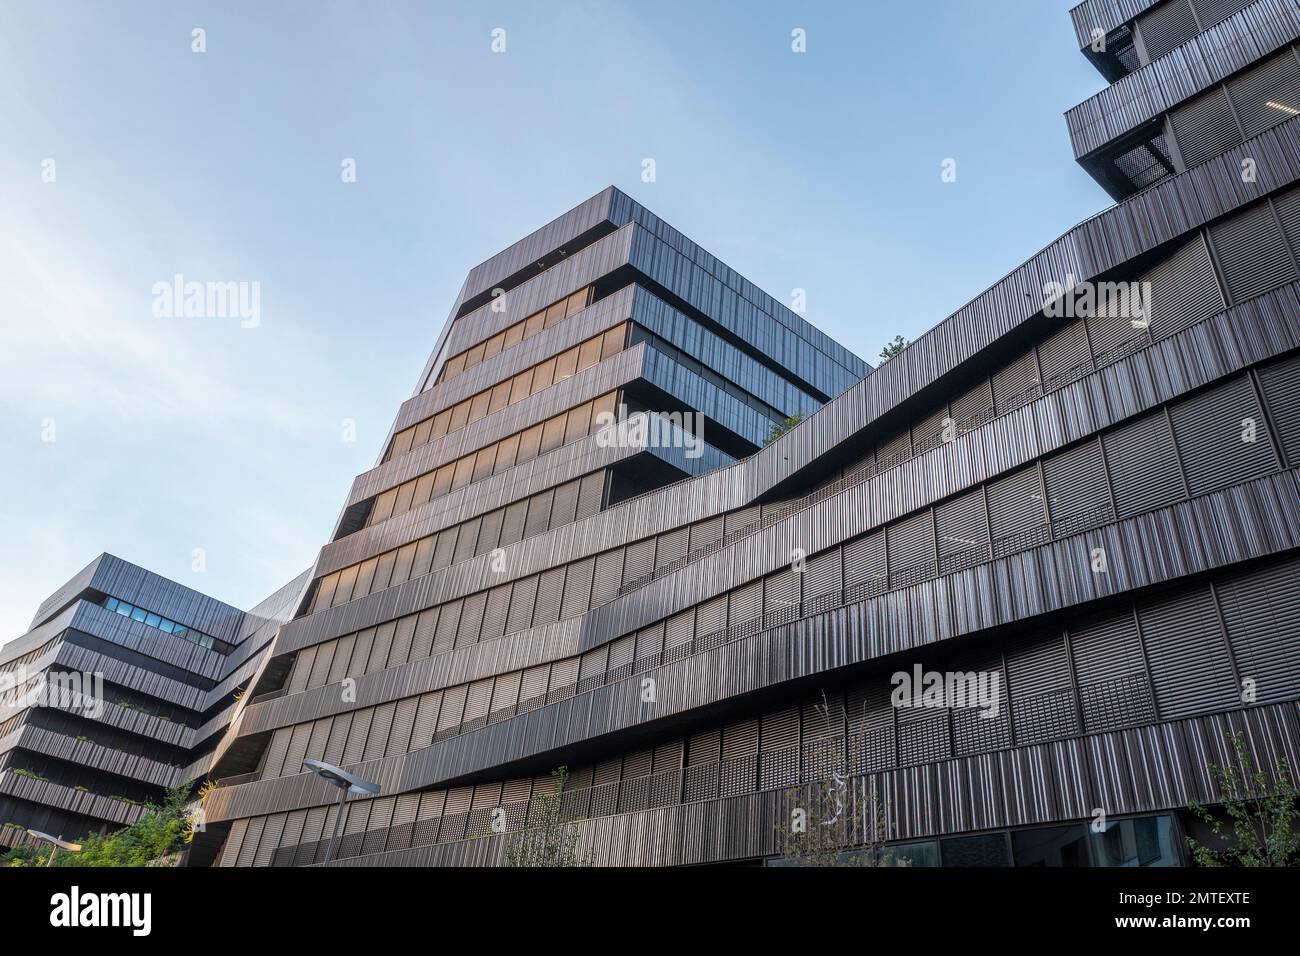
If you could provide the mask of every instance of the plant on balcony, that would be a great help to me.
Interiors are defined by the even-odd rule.
[[[168,790],[162,805],[147,805],[145,813],[130,826],[105,834],[91,833],[78,840],[83,849],[78,853],[60,852],[54,862],[55,867],[142,867],[176,865],[184,845],[183,838],[186,825],[186,806],[189,800],[190,782]],[[20,847],[0,856],[0,866],[42,866],[48,860],[44,851],[26,847]]]
[[[534,798],[527,824],[508,838],[504,865],[508,867],[581,867],[590,865],[590,861],[579,855],[577,847],[579,834],[572,822],[564,819],[562,808],[562,797],[567,778],[567,767],[561,767],[552,772],[553,788],[549,793]]]
[[[24,777],[32,779],[44,781],[49,778],[37,772],[21,767],[16,767],[11,770],[15,776]]]
[[[769,445],[791,430],[807,417],[802,413],[798,413],[787,417],[783,422],[773,426],[764,442],[764,446]]]

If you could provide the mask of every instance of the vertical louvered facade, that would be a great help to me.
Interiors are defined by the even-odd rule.
[[[211,861],[223,865],[321,865],[333,821],[332,792],[300,767],[305,756],[339,764],[381,785],[378,797],[349,799],[335,865],[495,865],[552,786],[551,769],[569,769],[561,804],[593,862],[622,866],[778,861],[786,851],[781,822],[804,788],[840,778],[852,813],[877,816],[898,856],[918,865],[1169,864],[1182,862],[1183,807],[1218,800],[1209,765],[1229,762],[1236,732],[1262,763],[1300,762],[1300,313],[1300,11],[1286,0],[1089,0],[1072,12],[1080,44],[1110,85],[1067,117],[1078,160],[1117,198],[874,371],[619,192],[608,190],[472,270],[415,393],[401,408],[377,466],[356,479],[295,618],[282,627],[216,763],[206,815],[224,843]],[[894,675],[915,668],[981,675],[998,688],[997,706],[899,706]],[[607,440],[610,416],[703,412],[700,454]],[[1049,285],[1125,283],[1145,292],[1138,312],[1054,316]],[[773,424],[797,413],[808,418],[766,445]]]

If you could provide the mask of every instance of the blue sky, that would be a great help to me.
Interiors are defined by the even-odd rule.
[[[245,607],[309,565],[331,530],[353,476],[372,466],[399,403],[409,395],[468,268],[610,184],[620,187],[779,299],[806,288],[809,320],[870,360],[893,334],[916,337],[1109,199],[1071,160],[1062,112],[1104,86],[1075,47],[1065,0],[934,0],[928,3],[845,3],[553,0],[549,2],[220,3],[144,2],[117,4],[0,0],[0,444],[0,641],[23,634],[38,602],[103,550]],[[233,318],[161,318],[153,314],[153,285],[180,273],[188,279],[259,283],[261,316],[254,329]],[[806,29],[807,53],[790,52],[792,29]],[[941,182],[941,162],[957,159],[957,182]],[[191,52],[193,28],[205,29],[207,53]],[[641,182],[642,159],[655,159],[657,181]],[[341,162],[355,159],[357,182],[342,183]],[[505,28],[506,52],[492,53],[491,32]],[[343,420],[355,421],[356,441],[344,441]],[[204,549],[206,569],[193,570],[193,550]]]

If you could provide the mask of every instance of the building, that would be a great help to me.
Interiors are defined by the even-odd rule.
[[[115,829],[138,819],[146,802],[159,802],[165,789],[204,778],[241,694],[282,622],[293,612],[309,579],[306,572],[247,613],[107,554],[102,554],[41,605],[27,634],[0,647],[0,848],[32,843],[28,828],[72,840],[92,832]]]
[[[1072,12],[1080,46],[1110,84],[1066,117],[1077,159],[1116,199],[873,371],[622,194],[609,189],[472,270],[416,392],[400,409],[380,462],[356,480],[297,617],[282,627],[213,766],[221,783],[205,801],[213,859],[224,866],[322,864],[333,821],[333,792],[300,765],[318,757],[381,784],[378,797],[349,799],[334,865],[501,864],[509,841],[568,770],[562,806],[594,863],[664,865],[779,861],[789,850],[785,821],[802,788],[833,781],[847,814],[913,864],[1179,864],[1188,801],[1217,801],[1210,765],[1230,762],[1235,731],[1260,763],[1300,765],[1300,264],[1300,13],[1293,0],[1088,0]],[[978,675],[979,707],[953,697],[898,699],[899,676]],[[673,414],[704,412],[704,443],[692,446]],[[658,447],[646,448],[643,413],[673,419]],[[771,425],[794,411],[810,417],[765,445]]]

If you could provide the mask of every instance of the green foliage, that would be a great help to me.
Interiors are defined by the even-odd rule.
[[[582,867],[591,865],[589,860],[578,855],[577,846],[579,834],[571,822],[564,820],[562,812],[562,795],[567,779],[567,767],[561,767],[552,772],[554,786],[552,792],[533,799],[527,824],[519,831],[511,835],[506,850],[505,867]]]
[[[880,359],[885,362],[902,352],[908,343],[901,335],[896,335],[893,340],[881,348],[879,355]]]
[[[781,423],[773,427],[765,440],[764,444],[769,445],[791,430],[807,417],[802,413],[798,413],[788,417]]]
[[[41,774],[22,767],[14,767],[11,772],[16,776],[24,777],[38,780],[47,780],[48,778]]]
[[[161,806],[149,805],[139,820],[129,826],[107,834],[92,833],[78,840],[82,847],[80,852],[59,851],[54,860],[54,867],[138,867],[167,865],[166,857],[183,849],[188,823],[186,810],[191,784],[187,782],[169,790]],[[0,856],[0,866],[43,866],[48,859],[48,849],[22,846]]]
[[[1280,758],[1273,776],[1255,765],[1241,733],[1235,733],[1232,738],[1236,766],[1221,767],[1211,764],[1210,769],[1222,795],[1223,815],[1216,816],[1207,808],[1195,802],[1189,804],[1190,811],[1207,825],[1216,838],[1226,845],[1215,851],[1189,837],[1186,842],[1197,865],[1209,867],[1263,867],[1300,866],[1300,837],[1296,825],[1300,810],[1300,798],[1286,758]]]

